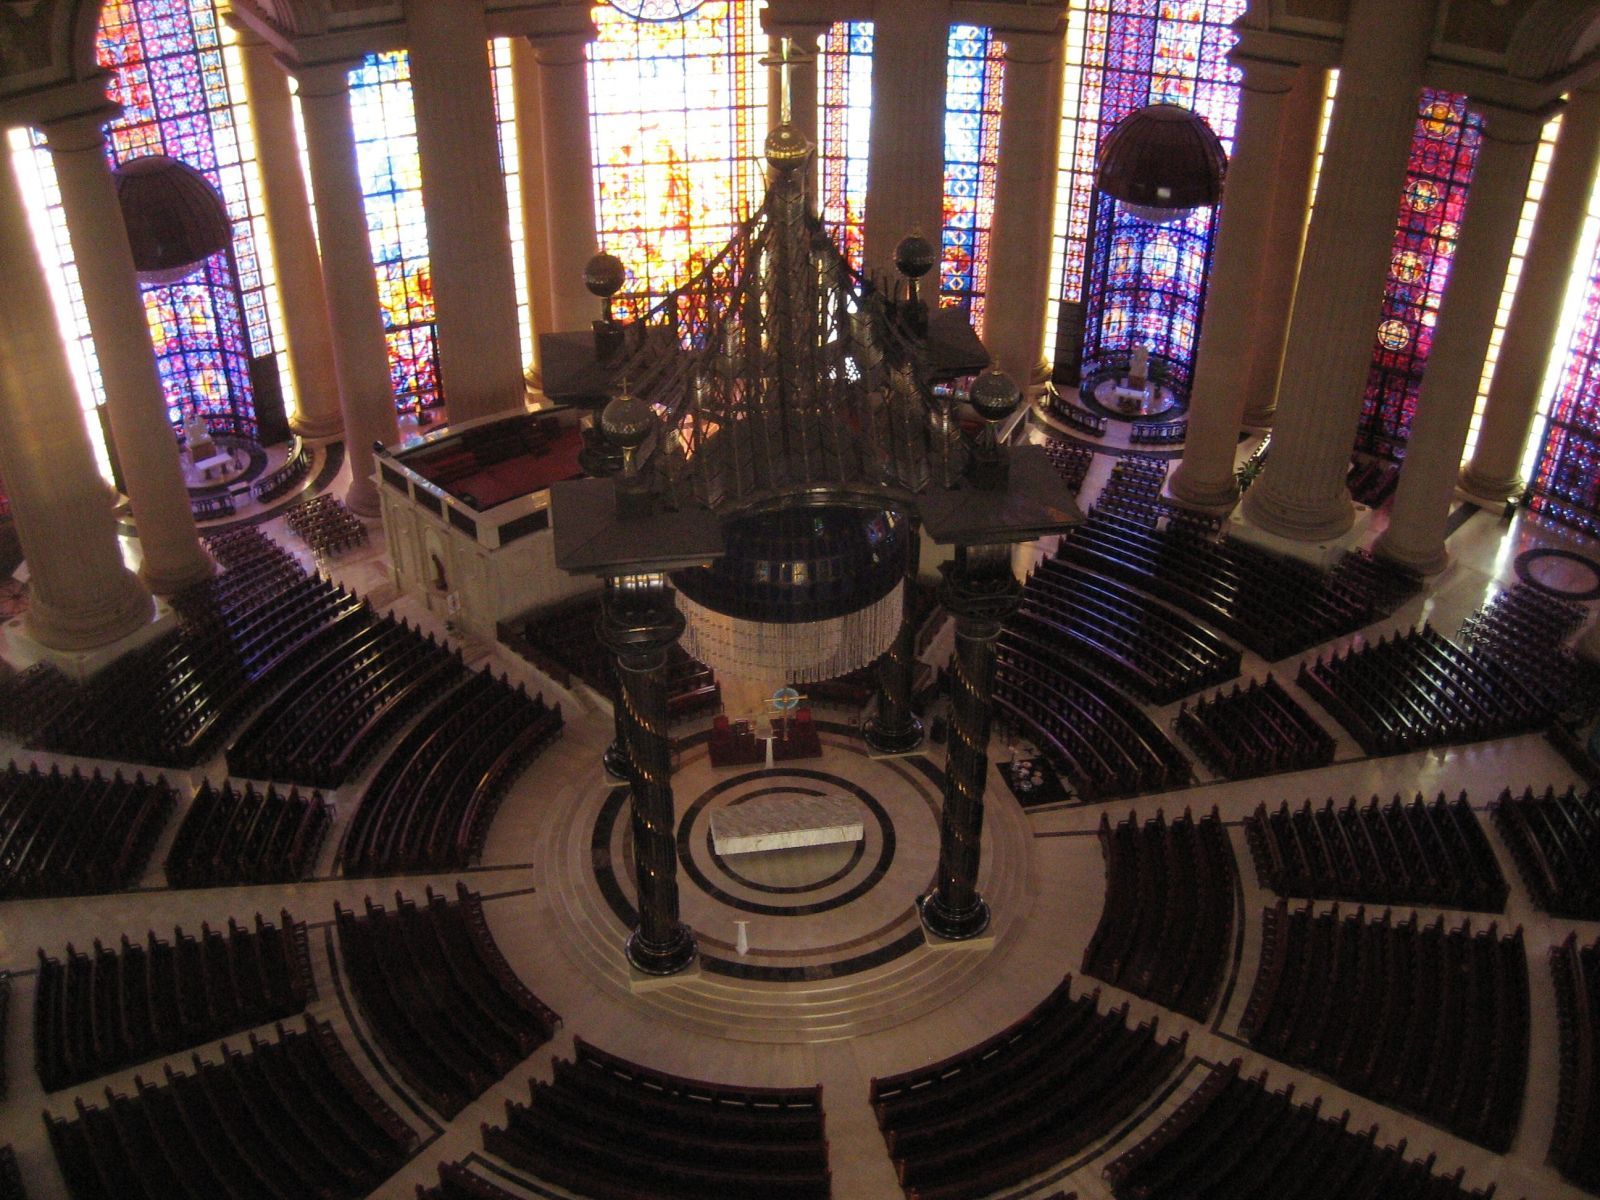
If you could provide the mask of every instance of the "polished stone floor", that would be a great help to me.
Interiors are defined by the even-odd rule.
[[[169,891],[160,868],[174,820],[139,890],[104,897],[0,904],[0,968],[13,972],[12,1008],[3,1043],[9,1090],[0,1109],[0,1142],[14,1143],[30,1195],[48,1200],[67,1195],[42,1132],[40,1109],[70,1115],[75,1099],[103,1103],[106,1088],[129,1093],[134,1075],[161,1078],[159,1061],[45,1097],[31,1068],[34,952],[106,942],[286,910],[310,924],[319,997],[311,1011],[332,1022],[367,1078],[423,1137],[423,1152],[376,1194],[399,1200],[434,1178],[437,1162],[464,1158],[518,1196],[564,1196],[484,1156],[478,1125],[503,1121],[505,1099],[525,1097],[528,1078],[550,1078],[552,1057],[569,1054],[574,1035],[657,1068],[731,1083],[824,1084],[835,1196],[843,1200],[889,1200],[901,1193],[866,1100],[869,1079],[936,1060],[980,1040],[1024,1014],[1078,965],[1101,914],[1105,873],[1095,831],[1100,818],[1219,809],[1241,863],[1243,938],[1220,1012],[1203,1025],[1101,985],[1102,1009],[1127,1002],[1131,1020],[1158,1019],[1163,1037],[1187,1032],[1190,1062],[1133,1122],[1077,1159],[1001,1196],[1045,1197],[1065,1187],[1087,1198],[1109,1196],[1100,1169],[1182,1102],[1210,1064],[1232,1060],[1350,1120],[1450,1172],[1463,1167],[1467,1186],[1497,1185],[1502,1200],[1579,1197],[1544,1162],[1557,1102],[1557,1035],[1547,949],[1573,931],[1590,942],[1600,925],[1551,919],[1536,910],[1497,840],[1512,896],[1501,929],[1523,925],[1529,951],[1533,1022],[1529,1088],[1513,1152],[1500,1156],[1250,1051],[1236,1034],[1255,971],[1265,894],[1258,887],[1238,822],[1259,803],[1463,791],[1480,810],[1504,788],[1573,783],[1570,767],[1538,736],[1371,760],[1313,704],[1308,706],[1339,740],[1333,767],[1230,784],[1197,769],[1198,784],[1178,792],[1092,806],[1054,804],[1025,811],[991,774],[981,884],[996,913],[991,938],[974,947],[933,947],[923,938],[912,904],[933,880],[942,745],[902,760],[867,757],[845,710],[821,710],[823,756],[767,769],[711,767],[694,723],[684,726],[675,774],[684,916],[696,931],[704,958],[697,976],[666,988],[635,990],[620,953],[633,901],[625,794],[608,786],[597,764],[613,728],[606,703],[583,688],[566,692],[500,650],[469,644],[468,661],[490,664],[563,704],[566,732],[514,785],[493,826],[483,864],[464,876],[484,897],[494,936],[521,978],[565,1019],[563,1032],[448,1124],[398,1085],[341,982],[332,907],[455,887],[455,875],[348,881],[331,875],[332,854],[367,775],[332,796],[340,811],[315,879],[295,886]],[[1428,620],[1449,635],[1493,588],[1528,574],[1550,587],[1580,595],[1600,585],[1595,548],[1521,517],[1509,525],[1487,513],[1463,511],[1451,540],[1452,563],[1425,594],[1361,639]],[[863,842],[779,852],[750,864],[712,852],[708,812],[754,795],[807,790],[847,790],[867,808]],[[331,564],[334,575],[385,604],[393,601],[380,535],[368,549]],[[442,635],[438,621],[404,596],[396,610]],[[222,778],[220,759],[177,783],[185,799],[203,777]],[[1000,734],[991,748],[997,762],[1021,751]],[[1245,677],[1263,676],[1269,665],[1246,654]],[[299,550],[274,521],[266,529]],[[1287,685],[1293,662],[1274,666]],[[1169,725],[1177,705],[1154,713]],[[742,921],[749,949],[737,950]],[[1104,479],[1103,459],[1088,484]]]

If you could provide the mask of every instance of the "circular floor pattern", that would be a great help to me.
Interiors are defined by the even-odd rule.
[[[745,1040],[828,1040],[901,1023],[946,1001],[969,985],[986,957],[1004,952],[1030,906],[1031,835],[1021,808],[1000,787],[990,790],[980,887],[996,914],[993,941],[976,950],[929,946],[914,903],[932,887],[937,863],[943,770],[927,756],[873,759],[849,727],[821,721],[822,757],[768,767],[712,767],[703,735],[684,739],[673,781],[678,823],[680,912],[699,943],[699,978],[642,993],[641,1000],[695,1023],[742,1029]],[[543,866],[555,878],[549,894],[570,956],[604,984],[616,988],[630,984],[620,949],[636,918],[627,788],[605,786],[596,765],[594,785],[574,798]],[[715,810],[784,795],[844,794],[860,805],[864,834],[861,842],[741,855],[717,855],[709,833]],[[736,950],[741,922],[749,941],[746,954]],[[738,1023],[754,1006],[761,1019]],[[906,979],[918,981],[908,1005]]]
[[[1559,547],[1542,547],[1528,550],[1517,556],[1514,566],[1518,579],[1545,593],[1573,601],[1600,600],[1600,566],[1585,556]]]

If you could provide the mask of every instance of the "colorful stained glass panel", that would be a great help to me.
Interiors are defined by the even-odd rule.
[[[984,305],[988,285],[989,239],[995,203],[1004,67],[1004,46],[986,26],[952,25],[948,38],[944,145],[943,226],[941,232],[940,304],[965,310],[975,329],[982,334]]]
[[[821,87],[819,98],[821,217],[841,234],[847,260],[858,272],[863,266],[863,256],[873,80],[874,24],[870,22],[842,22],[832,25],[822,40],[820,67]]]

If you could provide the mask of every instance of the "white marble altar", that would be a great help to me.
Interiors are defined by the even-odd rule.
[[[725,855],[858,841],[864,837],[860,803],[846,796],[795,796],[755,798],[743,804],[715,810],[710,819],[714,850],[721,855]]]

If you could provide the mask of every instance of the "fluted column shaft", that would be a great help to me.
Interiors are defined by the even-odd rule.
[[[911,693],[916,665],[915,646],[917,629],[912,619],[912,591],[918,575],[921,535],[916,523],[908,520],[906,524],[906,560],[902,619],[893,644],[876,662],[877,712],[863,727],[863,737],[873,750],[887,754],[907,753],[923,741],[923,725],[911,709]]]
[[[1022,591],[1011,571],[1010,545],[958,546],[955,559],[947,566],[941,599],[956,620],[956,646],[952,665],[950,733],[940,830],[940,848],[935,887],[922,903],[923,922],[935,935],[955,940],[978,936],[988,927],[991,912],[977,889],[987,773],[997,639],[1004,621],[1016,610]]]
[[[255,132],[267,225],[277,272],[287,337],[287,351],[295,386],[296,410],[289,423],[296,433],[309,438],[337,438],[343,430],[338,383],[321,268],[305,180],[300,163],[288,77],[267,43],[254,34],[242,31],[239,37],[252,122]]]
[[[1600,160],[1600,91],[1580,90],[1571,93],[1560,127],[1482,415],[1478,441],[1459,482],[1469,494],[1493,503],[1515,497],[1525,487],[1519,470],[1558,329],[1569,276],[1581,239],[1590,192]]]
[[[627,959],[643,973],[670,975],[688,966],[695,956],[694,936],[679,918],[674,800],[672,791],[666,672],[668,652],[686,625],[664,580],[631,581],[608,580],[602,606],[601,633],[603,642],[617,657],[619,724],[627,752],[632,803],[631,814],[639,924],[627,941]]]
[[[87,313],[101,365],[107,412],[143,553],[141,572],[148,587],[167,595],[212,575],[213,563],[200,545],[151,340],[147,314],[108,158],[102,128],[112,114],[104,111],[47,124],[46,130]]]
[[[38,261],[21,192],[9,155],[0,164],[0,262],[6,263],[4,288],[0,288],[0,471],[29,570],[30,601],[25,620],[28,632],[43,645],[62,650],[84,650],[112,643],[142,627],[154,614],[148,591],[121,559],[108,491],[97,470],[46,282]]]
[[[600,312],[599,302],[584,286],[584,269],[597,250],[592,153],[585,52],[589,38],[566,35],[532,40],[539,63],[539,78],[545,152],[543,178],[550,302],[554,331],[586,331]]]
[[[1384,557],[1424,573],[1440,570],[1446,563],[1445,532],[1466,437],[1521,214],[1522,205],[1544,121],[1543,116],[1478,105],[1484,120],[1482,138],[1455,254],[1444,294],[1387,529],[1373,548]]]
[[[1277,169],[1286,97],[1296,79],[1293,65],[1242,59],[1236,63],[1244,70],[1233,149],[1226,176],[1188,416],[1188,428],[1183,457],[1168,486],[1178,503],[1203,508],[1230,508],[1239,496],[1233,464],[1245,401],[1245,383],[1251,365],[1253,335],[1260,317],[1254,303],[1263,274],[1283,267],[1264,257],[1269,224],[1261,218],[1269,208]]]
[[[1249,368],[1243,384],[1243,421],[1250,425],[1269,425],[1274,417],[1281,369],[1305,240],[1315,168],[1318,135],[1326,88],[1326,72],[1320,67],[1301,65],[1288,95],[1284,97],[1278,121],[1279,134],[1264,241],[1261,248],[1263,269],[1258,274]]]
[[[875,16],[874,99],[872,108],[864,256],[867,268],[894,277],[894,249],[902,238],[916,229],[937,249],[942,226],[944,152],[943,139],[948,29],[948,6],[940,0],[931,3],[880,5]]]
[[[1288,337],[1272,451],[1259,481],[1245,494],[1244,511],[1259,528],[1284,536],[1311,541],[1338,536],[1351,526],[1354,508],[1345,482],[1389,266],[1395,215],[1407,167],[1423,67],[1432,32],[1436,0],[1351,0],[1341,63],[1341,84],[1331,120],[1316,206],[1312,217]]]
[[[521,405],[524,390],[514,268],[509,237],[508,202],[500,163],[483,0],[403,0],[435,304],[440,372],[450,419],[458,423]]]
[[[348,64],[331,62],[299,71],[301,106],[305,124],[311,180],[315,194],[322,269],[351,474],[344,502],[355,513],[374,517],[379,511],[372,443],[395,443],[399,436],[389,366],[389,358],[363,201],[349,98]]]
[[[990,243],[990,278],[996,281],[985,299],[984,336],[997,366],[1022,383],[1044,380],[1044,312],[1048,302],[1057,142],[1060,122],[1064,25],[1050,33],[1005,32],[1004,103],[1002,107],[995,204]]]

